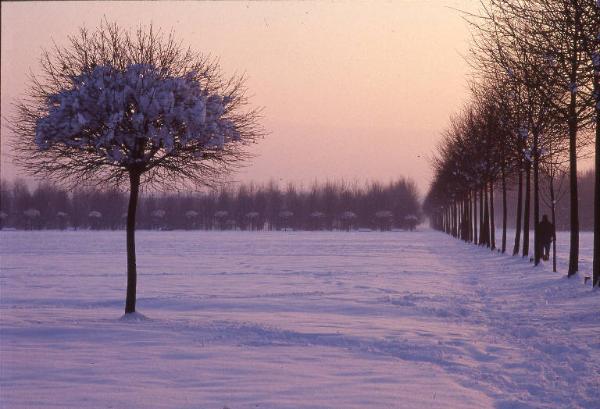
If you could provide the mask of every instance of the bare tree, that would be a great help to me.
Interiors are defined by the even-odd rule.
[[[82,27],[77,35],[71,36],[66,47],[55,45],[53,49],[44,51],[41,58],[41,75],[32,76],[28,95],[16,104],[17,113],[11,122],[16,162],[33,176],[68,184],[128,185],[130,191],[127,218],[127,292],[125,313],[135,312],[137,278],[135,244],[136,213],[140,187],[159,188],[180,188],[217,183],[223,176],[240,164],[248,155],[244,148],[264,133],[258,123],[259,113],[256,109],[248,109],[244,81],[242,77],[223,78],[217,62],[180,45],[172,34],[164,35],[151,26],[129,31],[109,22],[104,22],[92,32]]]

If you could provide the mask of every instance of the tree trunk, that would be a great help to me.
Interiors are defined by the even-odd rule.
[[[554,226],[553,237],[553,272],[557,272],[556,267],[557,262],[556,257],[556,220],[555,203],[554,180],[554,176],[555,175],[551,174],[550,181],[550,191],[551,207],[551,211],[552,225]]]
[[[525,257],[529,255],[529,233],[530,225],[529,227],[530,217],[530,201],[531,179],[531,164],[528,162],[526,165],[526,175],[524,209],[523,232],[523,247],[522,256]]]
[[[453,236],[454,236],[455,226],[455,217],[454,206],[453,202],[450,206],[450,235]]]
[[[502,170],[502,204],[503,208],[502,213],[502,250],[501,248],[502,253],[506,253],[506,245],[507,239],[506,241],[507,225],[507,199],[506,182],[506,178],[505,169],[503,165]]]
[[[491,250],[496,250],[495,233],[495,221],[494,198],[494,186],[493,182],[490,182],[490,244]]]
[[[455,209],[456,215],[455,213],[456,221],[456,237],[459,238],[460,238],[460,230],[461,216],[461,212],[460,201],[457,201],[455,205]]]
[[[578,202],[577,169],[577,155],[576,148],[578,127],[577,122],[577,105],[576,94],[572,91],[568,108],[569,157],[569,163],[570,167],[569,172],[570,194],[570,249],[568,275],[570,277],[576,274],[578,270],[579,242],[579,225]],[[571,76],[572,83],[576,84],[577,75],[576,68],[576,62],[573,65],[573,72]]]
[[[490,247],[490,223],[489,202],[489,196],[487,186],[487,182],[484,186],[484,242],[487,247]]]
[[[448,218],[450,213],[449,213],[450,211],[448,207],[445,207],[444,210],[444,233],[449,234],[450,234],[449,222]]]
[[[464,227],[465,235],[464,240],[468,242],[470,239],[470,216],[469,212],[470,208],[470,199],[468,195],[467,195],[465,200],[463,202],[465,219],[464,220]]]
[[[569,144],[570,148],[569,156],[570,166],[569,176],[570,182],[570,249],[568,275],[570,277],[577,273],[578,269],[579,241],[579,226],[578,203],[577,169],[576,146],[576,132],[574,133],[570,130],[570,140]]]
[[[447,233],[447,212],[446,208],[443,208],[442,211],[442,228],[444,233]]]
[[[593,262],[593,286],[600,287],[600,69],[597,65],[594,74],[594,90],[596,97],[596,120],[595,129],[596,133],[595,150],[595,179],[594,190],[595,188],[594,199],[595,206],[594,215],[594,239]]]
[[[136,172],[131,171],[129,175],[130,179],[130,194],[128,207],[126,240],[127,248],[127,291],[126,298],[125,313],[131,313],[135,312],[137,275],[136,266],[135,235],[136,217],[136,213],[139,194],[140,180],[140,174]]]
[[[479,239],[478,244],[483,246],[484,242],[484,188],[480,188],[479,203],[479,210],[480,222],[479,235]]]
[[[456,231],[456,203],[453,202],[451,206],[451,213],[452,221],[451,230],[451,234],[454,238],[455,237],[457,236]]]
[[[477,225],[478,221],[477,214],[477,194],[476,190],[473,190],[473,243],[477,244],[478,240],[478,232]]]
[[[468,227],[469,231],[469,242],[473,242],[473,226],[474,210],[472,197],[473,195],[472,191],[469,191],[468,198],[469,219],[469,223]]]
[[[462,218],[460,222],[460,231],[461,239],[464,241],[469,241],[469,232],[467,228],[468,224],[469,217],[467,213],[467,204],[465,200],[461,200],[460,203],[460,210],[462,214]]]
[[[534,131],[533,162],[534,195],[534,217],[533,221],[534,227],[534,264],[535,266],[539,265],[541,257],[541,248],[539,239],[538,228],[540,217],[539,212],[540,208],[539,199],[539,152],[539,136],[537,131]]]
[[[463,238],[462,236],[463,241],[468,241],[468,228],[467,230],[468,222],[468,208],[466,199],[461,200],[462,209],[462,213],[463,215],[462,220],[462,224]]]
[[[455,217],[456,221],[455,228],[455,237],[460,239],[460,203],[459,201],[455,203]]]
[[[458,238],[459,236],[459,225],[460,221],[459,206],[458,202],[455,202],[454,205],[454,218],[455,222],[454,227],[454,237]]]
[[[458,225],[459,221],[458,220],[458,210],[457,208],[458,206],[456,202],[454,202],[453,207],[453,217],[454,221],[453,228],[453,237],[458,238],[459,236],[458,230],[459,232]]]
[[[521,168],[519,168],[518,181],[518,192],[516,218],[515,234],[515,238],[513,252],[513,256],[518,255],[520,251],[521,224],[522,212],[523,202],[522,204],[523,188],[523,173]]]

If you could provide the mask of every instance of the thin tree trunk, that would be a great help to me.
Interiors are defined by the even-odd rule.
[[[533,221],[534,227],[534,264],[535,266],[539,265],[541,257],[541,247],[540,245],[538,227],[540,218],[539,211],[540,213],[539,192],[539,144],[539,136],[537,130],[534,133],[533,171],[534,187],[534,217]]]
[[[459,236],[459,228],[460,218],[459,203],[457,202],[455,202],[454,206],[455,228],[454,232],[454,236],[458,238]]]
[[[139,194],[140,178],[140,174],[136,172],[130,172],[130,194],[128,207],[126,240],[127,248],[127,291],[126,298],[125,313],[131,313],[135,312],[136,300],[136,286],[137,280],[136,261],[135,238],[136,212]]]
[[[440,213],[441,231],[445,233],[446,231],[446,224],[445,209],[441,209]]]
[[[473,243],[477,244],[478,240],[478,230],[477,225],[478,221],[477,214],[477,195],[476,190],[473,190]]]
[[[471,234],[470,226],[471,218],[470,211],[471,207],[470,205],[471,203],[469,195],[467,194],[463,202],[465,219],[464,220],[464,230],[465,234],[464,241],[469,242],[471,238]]]
[[[490,244],[491,250],[496,250],[495,233],[495,221],[494,198],[494,186],[493,182],[490,182]]]
[[[456,204],[456,218],[457,222],[456,227],[457,237],[462,239],[461,234],[462,212],[461,202],[459,200]]]
[[[488,248],[489,246],[490,248],[490,225],[489,202],[489,197],[487,187],[487,183],[484,188],[484,230],[484,242]]]
[[[595,193],[594,204],[595,202],[594,219],[594,239],[593,262],[593,286],[600,287],[600,69],[596,66],[594,78],[594,90],[596,97],[596,126],[595,157],[595,182],[594,187]]]
[[[469,231],[469,242],[473,242],[473,222],[474,212],[472,196],[472,191],[469,191],[468,198],[469,219],[469,223],[468,227]]]
[[[460,202],[456,202],[454,205],[454,216],[456,219],[456,223],[454,226],[456,230],[455,229],[455,234],[457,238],[460,238],[460,221],[461,223],[460,216]]]
[[[454,208],[454,204],[453,202],[450,206],[450,235],[453,236],[454,236],[454,225],[456,218],[455,219]]]
[[[462,236],[463,241],[468,241],[468,208],[466,198],[462,200],[462,211],[463,217],[462,224],[463,238]]]
[[[518,192],[516,218],[515,234],[515,238],[513,252],[513,256],[519,254],[520,250],[521,224],[522,219],[523,195],[523,173],[521,168],[519,168],[518,179]]]
[[[446,208],[443,209],[442,218],[442,231],[445,233],[447,233],[447,212]]]
[[[469,241],[470,233],[469,234],[470,218],[469,212],[470,208],[470,199],[468,195],[468,193],[463,200],[463,225],[464,235],[463,240],[467,242]]]
[[[501,248],[502,253],[506,253],[506,245],[507,239],[506,235],[507,231],[507,201],[506,182],[506,178],[505,169],[503,165],[502,170],[502,204],[503,208],[502,213],[502,250]]]
[[[457,230],[456,225],[457,227],[456,207],[456,205],[455,201],[452,205],[452,235],[453,237],[457,237]]]
[[[569,161],[570,167],[569,172],[570,194],[570,249],[568,275],[570,277],[576,274],[578,270],[579,242],[579,224],[578,201],[577,170],[577,157],[576,146],[578,129],[577,122],[577,102],[575,93],[572,91],[568,108],[569,153]],[[577,67],[575,61],[573,64],[573,71],[571,75],[571,82],[576,85],[577,73]],[[573,62],[578,58],[575,54]]]
[[[570,249],[569,262],[568,277],[572,276],[577,273],[578,269],[579,241],[579,226],[578,203],[577,169],[576,146],[576,133],[570,132],[570,150],[569,154],[570,162],[570,240]]]
[[[550,189],[551,211],[552,225],[554,226],[553,237],[553,272],[557,272],[556,267],[557,262],[556,257],[556,226],[555,200],[554,183],[554,177],[555,176],[551,175],[550,180]]]
[[[467,241],[467,237],[466,224],[467,219],[466,212],[467,208],[464,200],[461,200],[460,204],[461,218],[460,226],[461,234],[461,240],[466,241]]]
[[[454,202],[450,207],[450,223],[451,221],[450,228],[450,235],[453,236],[455,235],[455,217]]]
[[[454,205],[454,216],[456,220],[456,222],[454,225],[455,230],[454,231],[455,237],[460,238],[460,202],[455,202]]]
[[[483,246],[484,242],[484,221],[485,223],[484,216],[484,188],[482,187],[480,191],[479,200],[480,229],[479,230],[479,240],[478,244]]]
[[[526,179],[525,188],[524,209],[523,232],[523,247],[522,256],[526,258],[529,254],[529,234],[530,224],[529,226],[530,218],[530,201],[531,179],[531,166],[529,162],[526,165]]]

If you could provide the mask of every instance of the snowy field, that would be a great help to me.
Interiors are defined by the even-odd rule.
[[[139,310],[148,320],[121,321],[125,293],[125,232],[0,232],[1,256],[0,408],[224,409],[385,408],[600,408],[600,293],[583,284],[582,278],[564,279],[564,259],[559,260],[562,273],[552,273],[549,263],[535,270],[526,260],[505,256],[452,239],[440,233],[425,230],[417,232],[363,233],[297,232],[138,232]],[[591,234],[582,234],[582,272],[591,268]],[[560,243],[565,257],[568,240],[561,234]]]

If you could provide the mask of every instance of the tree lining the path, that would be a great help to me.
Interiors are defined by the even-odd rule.
[[[425,202],[425,208],[435,227],[469,241],[495,248],[493,199],[494,185],[500,183],[504,199],[508,187],[516,187],[518,194],[515,225],[516,231],[513,253],[529,257],[529,223],[532,209],[534,239],[533,260],[536,266],[540,261],[540,248],[537,231],[543,200],[549,204],[554,220],[557,197],[556,187],[564,177],[568,179],[570,233],[569,278],[579,271],[579,233],[580,225],[577,163],[595,149],[595,199],[593,285],[600,286],[600,135],[598,124],[600,120],[600,3],[594,0],[484,0],[479,13],[465,16],[473,30],[473,43],[469,60],[474,68],[471,81],[471,100],[462,113],[452,120],[434,159],[435,175]],[[501,251],[506,252],[506,200],[503,200],[503,237]],[[542,191],[543,185],[549,189],[548,194]]]

